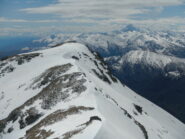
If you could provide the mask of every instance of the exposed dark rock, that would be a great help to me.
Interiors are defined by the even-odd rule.
[[[14,71],[15,67],[14,68],[11,64],[9,65],[8,65],[1,70],[0,71],[0,77],[4,76],[5,73],[9,73]]]
[[[141,130],[142,131],[145,138],[145,139],[149,139],[148,134],[145,128],[142,124],[135,120],[136,121],[134,121],[136,125],[138,125]]]
[[[0,120],[0,132],[1,134],[6,126],[6,121],[4,120]]]
[[[9,121],[15,122],[18,118],[19,117],[22,115],[21,111],[19,109],[16,109],[12,111],[8,116],[8,117],[2,120],[0,120],[0,133],[3,132],[8,122],[11,122]]]
[[[82,52],[83,55],[87,57],[89,57],[89,55],[87,55],[87,54]]]
[[[118,106],[119,106],[116,100],[111,97],[110,96],[106,94],[105,97],[111,100]]]
[[[78,60],[79,60],[79,58],[75,56],[72,56],[73,59]]]
[[[126,111],[128,110],[123,109],[125,108],[120,107],[121,110],[125,112],[124,113],[128,118],[132,119],[133,117]]]
[[[6,120],[9,121],[15,122],[17,120],[20,115],[22,115],[22,113],[23,112],[19,111],[19,109],[16,109],[10,113]]]
[[[0,69],[2,69],[5,65],[9,64],[6,62],[1,62],[0,65]]]
[[[13,131],[13,127],[10,127],[7,132],[10,133]]]
[[[85,124],[85,127],[89,126],[94,120],[101,121],[102,121],[100,117],[96,116],[91,116],[89,120],[90,121],[85,122],[85,123],[80,125],[80,126],[84,126]]]
[[[111,84],[110,80],[106,77],[107,76],[103,74],[99,74],[95,69],[92,69],[92,70],[97,76],[98,77],[104,81],[110,84]]]
[[[31,108],[24,113],[22,113],[20,108],[18,108],[13,111],[12,112],[8,117],[8,118],[5,119],[7,122],[12,121],[14,122],[15,121],[18,119],[19,116],[20,118],[19,122],[18,120],[20,126],[20,130],[21,129],[27,126],[28,125],[32,124],[34,122],[42,116],[42,114],[41,114],[33,107]]]
[[[27,125],[29,125],[33,123],[43,115],[39,113],[38,110],[37,110],[33,107],[28,110],[27,111],[28,116],[25,118],[25,121]]]
[[[102,121],[100,117],[96,116],[91,116],[90,118],[90,122],[92,122],[94,120]]]
[[[135,109],[136,109],[141,115],[143,111],[141,106],[134,104]]]
[[[21,119],[19,121],[19,128],[22,129],[26,127],[26,123],[25,123],[23,118],[21,116]]]
[[[114,76],[110,71],[109,69],[107,73],[112,80],[113,82],[117,83],[119,81],[115,78],[117,77],[114,77]]]
[[[99,69],[97,61],[95,60],[94,59],[94,63]]]

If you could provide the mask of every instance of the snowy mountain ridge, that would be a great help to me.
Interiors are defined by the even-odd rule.
[[[132,25],[129,25],[124,28],[120,30],[106,33],[91,33],[69,34],[56,34],[51,36],[45,37],[36,41],[46,43],[50,46],[58,45],[58,44],[69,41],[75,41],[84,44],[88,45],[90,48],[96,51],[102,52],[104,56],[112,56],[118,54],[116,53],[123,54],[124,54],[131,50],[148,50],[154,52],[171,56],[176,56],[181,58],[185,56],[182,52],[185,52],[185,38],[184,40],[185,33],[183,32],[161,31],[155,31],[144,29],[137,28]],[[112,50],[117,51],[114,53],[112,53]]]
[[[49,49],[37,51],[8,58],[0,63],[0,111],[0,137],[3,139],[21,139],[62,138],[70,138],[83,139],[90,138],[101,139],[105,138],[107,139],[118,138],[141,139],[184,139],[185,133],[185,125],[169,114],[157,106],[138,95],[126,86],[121,84],[119,80],[112,75],[103,61],[96,53],[92,52],[84,45],[77,43],[68,43],[60,46]]]
[[[150,65],[154,67],[164,69],[165,66],[171,63],[180,63],[185,64],[185,60],[183,59],[178,58],[170,56],[163,55],[148,51],[137,50],[135,51],[131,51],[127,53],[127,54],[122,57],[119,63],[122,64],[119,66],[123,65],[123,62],[126,61],[133,64],[142,63],[148,65]]]

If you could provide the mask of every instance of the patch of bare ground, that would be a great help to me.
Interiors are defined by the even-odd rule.
[[[82,132],[85,128],[84,127],[82,128],[76,129],[65,133],[64,135],[63,133],[63,139],[69,139],[73,136]]]
[[[10,63],[14,61],[18,64],[16,65],[21,65],[27,62],[30,62],[32,59],[41,55],[40,53],[31,53],[29,54],[25,54],[13,56],[4,58],[0,60],[0,78],[4,76],[5,76],[6,73],[9,73],[14,71],[15,69],[15,67]]]
[[[29,54],[22,54],[13,56],[5,57],[1,59],[0,60],[1,61],[10,61],[8,62],[13,61],[15,61],[13,60],[17,61],[17,65],[18,63],[19,65],[27,61],[28,62],[32,59],[41,55],[41,53],[31,53]]]
[[[39,88],[44,85],[46,85],[60,76],[69,70],[72,66],[72,64],[68,63],[69,64],[60,65],[52,67],[48,69],[35,79],[31,85],[30,88],[34,89]]]
[[[26,131],[26,135],[23,137],[26,139],[44,139],[52,135],[55,132],[49,131],[45,131],[47,130],[42,129],[43,127],[48,126],[63,120],[64,118],[65,120],[68,116],[77,114],[81,113],[85,111],[90,111],[95,109],[93,107],[89,107],[79,106],[78,107],[74,106],[66,110],[58,110],[53,113],[49,115],[43,119],[37,124],[30,129]],[[76,130],[75,134],[77,132]]]
[[[80,128],[70,131],[69,131],[64,134],[63,135],[63,139],[69,139],[75,135],[83,132],[83,130],[84,130],[91,124],[92,124],[93,121],[98,120],[96,121],[101,121],[101,118],[97,116],[93,116],[91,117],[90,117],[89,121],[85,122],[85,123],[80,125]]]

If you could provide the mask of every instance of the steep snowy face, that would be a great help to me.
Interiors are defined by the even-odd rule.
[[[166,66],[171,63],[180,63],[185,64],[185,63],[184,59],[181,59],[170,56],[163,55],[148,51],[136,50],[137,51],[132,51],[123,56],[120,60],[119,63],[122,63],[123,66],[124,62],[127,62],[133,64],[138,64],[143,63],[141,64],[152,66],[154,67],[163,69]]]
[[[184,103],[184,93],[185,73],[185,60],[183,59],[156,53],[148,51],[136,50],[137,51],[132,51],[121,57],[120,56],[105,58],[106,62],[111,66],[114,73],[119,79],[135,91],[141,95],[152,101],[160,106],[184,122],[185,120],[184,115],[185,117],[184,108],[185,110]]]
[[[82,139],[92,138],[99,139],[125,138],[130,139],[184,139],[185,133],[185,125],[163,110],[135,93],[126,86],[121,84],[119,80],[112,75],[105,64],[102,58],[97,54],[91,51],[84,45],[77,43],[67,43],[53,48],[11,57],[0,62],[0,138],[5,139],[16,139],[20,138],[25,139],[62,138],[67,139],[71,138]]]
[[[175,72],[180,74],[185,75],[185,69],[184,71],[185,64],[185,60],[183,59],[178,58],[161,54],[156,53],[148,51],[138,50],[134,50],[136,51],[131,51],[121,57],[122,56],[116,56],[105,58],[105,61],[113,66],[111,66],[111,67],[118,72],[124,68],[125,66],[125,69],[128,65],[132,66],[139,65],[144,67],[151,68],[158,70],[160,70],[165,73],[171,72]]]

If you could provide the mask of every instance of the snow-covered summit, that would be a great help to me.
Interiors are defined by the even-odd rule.
[[[85,139],[111,139],[115,138],[138,139],[184,139],[185,133],[185,125],[163,110],[147,100],[138,95],[126,86],[121,84],[119,80],[114,77],[110,72],[99,55],[90,51],[86,46],[78,43],[67,43],[53,48],[20,55],[9,58],[0,62],[0,137],[3,139],[12,139],[25,138],[23,139],[59,138],[70,139],[68,138]]]

